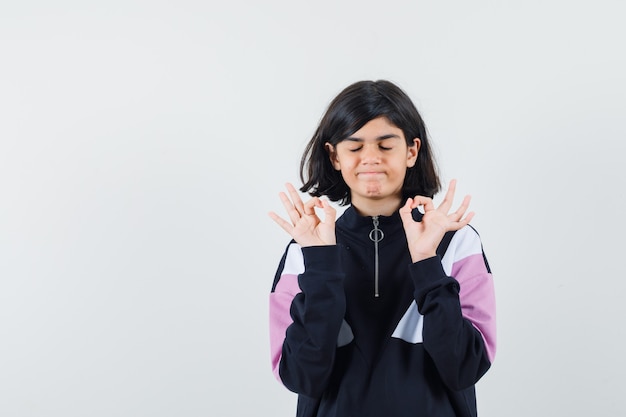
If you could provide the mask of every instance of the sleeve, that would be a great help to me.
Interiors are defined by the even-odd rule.
[[[410,268],[415,288],[414,296],[420,312],[424,317],[423,338],[424,348],[432,359],[444,383],[452,390],[459,390],[474,385],[490,367],[495,357],[496,339],[495,304],[495,294],[492,275],[477,232],[469,225],[453,234],[443,257],[437,256],[412,264]]]
[[[316,399],[324,392],[333,367],[339,332],[345,315],[345,296],[337,246],[306,247],[302,248],[293,241],[287,249],[280,263],[270,295],[270,340],[271,360],[274,374],[279,381],[290,390]]]

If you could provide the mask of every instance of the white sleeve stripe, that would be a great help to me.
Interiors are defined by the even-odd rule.
[[[419,313],[416,302],[413,301],[401,319],[391,337],[401,339],[409,343],[416,344],[424,342],[422,333],[423,329],[423,316]]]
[[[455,233],[442,260],[442,265],[446,274],[450,276],[452,271],[453,263],[475,254],[482,254],[482,248],[479,236],[473,228],[469,226],[466,226]]]
[[[304,272],[304,261],[302,251],[300,246],[296,243],[291,243],[288,248],[284,266],[283,270],[280,274],[289,274],[298,275]]]

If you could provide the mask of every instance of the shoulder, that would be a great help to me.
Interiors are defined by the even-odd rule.
[[[293,240],[292,240],[286,248],[278,266],[273,282],[272,291],[274,291],[282,276],[287,275],[291,275],[296,276],[304,272],[305,268],[304,259],[301,246]]]
[[[455,248],[455,250],[462,255],[465,254],[469,255],[478,252],[482,252],[482,245],[480,237],[476,229],[472,225],[467,225],[454,233],[450,242],[450,246]]]
[[[442,259],[442,263],[447,271],[451,271],[453,265],[463,260],[475,259],[483,263],[488,272],[490,270],[485,256],[480,236],[475,228],[470,225],[468,225],[455,232],[450,232],[446,234],[439,248],[438,253]]]
[[[293,240],[288,246],[285,252],[284,259],[283,274],[294,274],[296,275],[302,273],[304,270],[304,259],[302,249],[300,245]]]

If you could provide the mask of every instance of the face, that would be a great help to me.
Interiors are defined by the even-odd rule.
[[[402,188],[407,168],[415,165],[421,141],[415,137],[409,147],[402,131],[383,116],[370,121],[348,138],[334,146],[327,142],[326,147],[333,167],[341,172],[342,177],[350,189],[352,205],[364,214],[369,215],[383,214],[388,215],[399,208],[402,197]]]

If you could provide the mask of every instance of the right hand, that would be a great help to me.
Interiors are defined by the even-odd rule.
[[[315,197],[304,203],[302,201],[297,191],[292,184],[287,183],[286,187],[289,194],[290,198],[283,192],[278,194],[289,216],[290,222],[285,220],[275,213],[270,211],[269,216],[298,243],[302,247],[315,246],[336,245],[335,224],[336,210],[332,207],[328,201]],[[323,209],[324,215],[323,222],[316,213],[315,208]]]
[[[419,196],[408,199],[406,203],[400,210],[400,216],[402,220],[412,260],[416,262],[436,255],[436,250],[446,232],[458,230],[470,223],[474,215],[473,211],[465,215],[471,199],[469,195],[464,198],[460,207],[454,212],[450,214],[456,188],[456,180],[452,180],[441,204],[435,208],[431,197]],[[420,206],[424,207],[424,214],[420,222],[413,221],[412,210]]]

